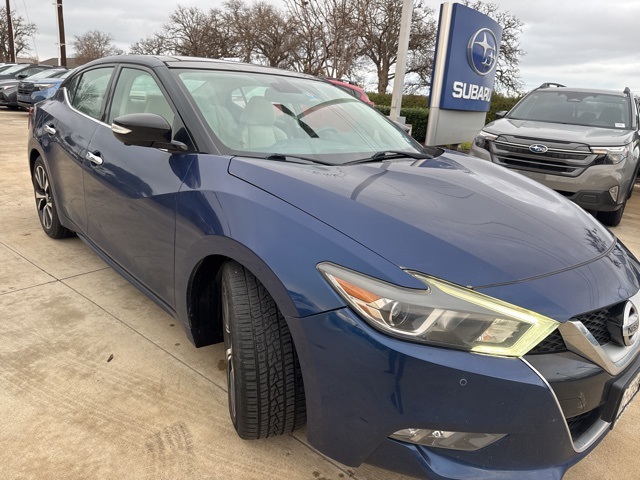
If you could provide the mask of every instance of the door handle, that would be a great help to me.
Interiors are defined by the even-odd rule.
[[[50,125],[44,125],[43,129],[48,133],[51,135],[55,135],[57,132],[55,128],[54,128]]]
[[[102,165],[103,163],[103,159],[98,155],[100,154],[94,154],[90,152],[87,152],[85,158],[86,156],[86,159],[93,163],[97,165]]]

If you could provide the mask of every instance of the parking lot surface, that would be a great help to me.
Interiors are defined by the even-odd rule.
[[[308,445],[304,428],[286,436],[256,441],[243,441],[236,435],[228,415],[223,346],[217,345],[196,349],[187,339],[178,323],[115,272],[77,238],[58,241],[49,239],[39,226],[26,159],[27,113],[0,110],[0,361],[0,479],[261,479],[342,479],[399,480],[407,478],[369,466],[349,468],[323,456]],[[640,400],[634,401],[612,433],[591,454],[567,473],[566,480],[634,480],[639,478],[640,458],[636,452],[640,431]],[[621,226],[613,230],[638,257],[640,253],[640,190],[629,202]]]

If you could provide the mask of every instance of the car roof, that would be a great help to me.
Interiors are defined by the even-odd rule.
[[[106,63],[130,63],[155,68],[163,66],[170,68],[195,68],[215,70],[234,71],[252,73],[260,73],[318,80],[315,76],[280,69],[272,67],[258,65],[240,62],[235,60],[177,56],[143,55],[117,55],[92,61],[88,65],[96,65]]]

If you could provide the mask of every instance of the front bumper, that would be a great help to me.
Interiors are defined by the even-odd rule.
[[[632,186],[631,184],[636,168],[636,164],[627,159],[615,165],[593,165],[588,167],[579,175],[575,177],[538,172],[509,167],[521,174],[526,176],[558,192],[586,210],[595,211],[612,211],[620,208]],[[492,154],[488,151],[473,144],[469,154],[493,163]],[[615,201],[613,200],[608,189],[619,186],[619,193]]]
[[[12,90],[14,91],[8,93],[8,94],[3,91],[0,91],[0,106],[18,106],[17,99],[17,94],[15,90]]]
[[[576,452],[562,411],[549,384],[522,359],[499,358],[412,344],[387,337],[373,330],[347,308],[302,319],[289,318],[304,376],[307,401],[309,442],[322,452],[347,465],[356,466],[366,462],[418,477],[435,479],[484,478],[561,478],[564,472],[587,452]],[[404,428],[426,428],[452,431],[508,434],[504,438],[480,450],[465,451],[431,448],[389,440],[390,435]]]
[[[320,451],[347,465],[357,466],[365,462],[417,477],[442,480],[467,479],[561,479],[566,470],[586,455],[608,432],[619,408],[621,393],[640,370],[640,357],[634,349],[620,371],[612,371],[570,351],[556,358],[551,355],[529,355],[522,359],[487,356],[410,343],[389,337],[373,329],[347,307],[304,318],[287,317],[303,371],[307,402],[309,442]],[[483,289],[485,293],[566,322],[576,314],[625,301],[638,292],[638,263],[619,243],[607,254],[594,262],[547,277]],[[501,434],[505,437],[479,450],[467,451],[427,447],[388,439],[393,433],[406,428]]]

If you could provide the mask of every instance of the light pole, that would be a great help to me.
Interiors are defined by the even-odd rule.
[[[16,62],[14,41],[12,20],[11,19],[10,0],[6,0],[6,9],[8,30],[9,46],[9,62],[14,63]]]
[[[397,59],[394,80],[394,85],[391,104],[390,114],[389,116],[391,120],[398,121],[400,114],[401,105],[408,51],[411,27],[411,22],[413,10],[413,0],[404,0],[401,21]]]
[[[66,48],[64,26],[63,11],[62,0],[56,0],[56,11],[58,23],[59,43],[59,65],[63,67],[67,67]]]

